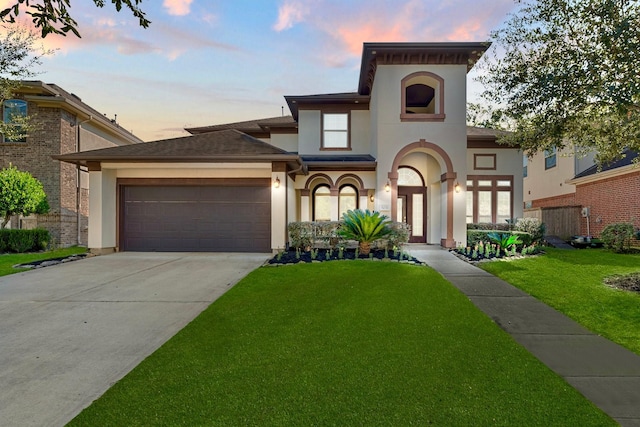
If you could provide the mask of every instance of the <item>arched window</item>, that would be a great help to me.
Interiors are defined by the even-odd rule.
[[[418,172],[411,168],[407,167],[399,167],[398,170],[398,180],[397,184],[400,186],[424,186],[422,178]]]
[[[15,133],[12,135],[18,134],[20,136],[22,127],[20,123],[27,114],[27,101],[16,99],[10,99],[3,102],[3,122],[6,124],[15,126]],[[26,142],[26,137],[22,136],[17,138],[13,138],[6,135],[4,137],[4,142]]]
[[[354,210],[358,208],[358,194],[357,189],[353,186],[349,184],[341,186],[339,194],[339,218],[342,218],[342,214],[350,210]]]
[[[401,121],[443,121],[445,117],[444,110],[444,80],[439,76],[430,72],[416,72],[405,77],[401,82]]]
[[[323,184],[316,187],[313,192],[313,221],[331,221],[331,215],[330,190],[328,185]]]

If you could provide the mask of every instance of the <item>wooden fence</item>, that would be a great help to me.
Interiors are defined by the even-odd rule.
[[[583,219],[581,216],[581,206],[565,206],[563,207],[533,208],[524,210],[524,217],[532,217],[537,218],[543,222],[546,226],[546,235],[550,235],[557,236],[563,239],[568,240],[572,235],[581,235],[581,222]]]

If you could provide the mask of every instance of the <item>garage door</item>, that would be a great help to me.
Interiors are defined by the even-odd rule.
[[[174,251],[215,252],[223,251],[236,252],[271,252],[271,204],[269,180],[266,180],[225,180],[223,185],[201,185],[197,186],[181,185],[124,185],[121,190],[121,221],[120,246],[127,251]]]

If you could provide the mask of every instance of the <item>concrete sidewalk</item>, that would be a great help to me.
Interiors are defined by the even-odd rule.
[[[8,276],[0,277],[0,414],[0,426],[59,426],[65,424],[192,320],[215,300],[268,258],[267,254],[132,253],[125,252],[90,258]]]
[[[426,263],[440,273],[463,293],[481,310],[525,348],[621,425],[625,427],[640,427],[640,356],[612,342],[590,332],[577,323],[522,291],[486,272],[461,260],[451,253],[436,246],[420,245],[408,245],[407,252]]]

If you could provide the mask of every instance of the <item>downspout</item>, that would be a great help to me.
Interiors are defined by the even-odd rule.
[[[82,242],[81,241],[81,170],[80,165],[78,162],[76,165],[77,180],[76,189],[76,201],[77,223],[77,245],[80,246]],[[88,122],[92,121],[93,117],[90,115],[88,119],[78,123],[76,116],[76,153],[81,151],[80,150],[81,125]]]

